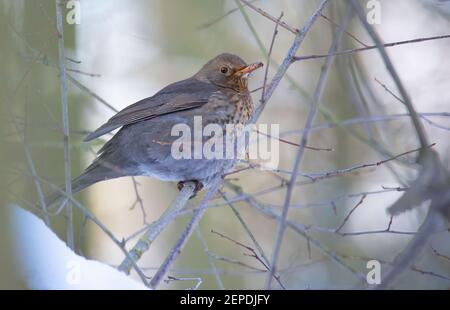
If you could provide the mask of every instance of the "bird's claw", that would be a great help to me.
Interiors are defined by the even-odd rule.
[[[190,199],[194,198],[197,194],[197,193],[203,189],[203,183],[197,180],[192,180],[188,181],[181,181],[177,183],[177,187],[180,192],[183,188],[185,183],[189,182],[193,182],[195,185],[194,189],[193,194],[190,198]]]

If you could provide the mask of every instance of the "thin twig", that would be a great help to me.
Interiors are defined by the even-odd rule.
[[[261,272],[267,272],[267,270],[265,269],[255,267],[248,264],[232,258],[221,256],[218,255],[210,252],[207,253],[207,254],[210,258],[232,264],[237,265],[242,267],[247,268],[254,271]]]
[[[354,236],[365,236],[369,235],[386,234],[400,235],[413,236],[417,234],[417,231],[406,231],[390,230],[383,229],[379,230],[370,230],[366,231],[346,232],[337,232],[337,233],[338,235],[343,237]],[[328,232],[335,233],[336,233],[336,232],[331,231]]]
[[[125,258],[119,266],[118,269],[128,274],[130,272],[133,262],[137,262],[148,249],[159,234],[174,218],[177,212],[181,210],[186,204],[189,199],[193,194],[195,189],[195,182],[186,182],[180,191],[172,204],[157,221],[153,222],[147,229],[144,234],[130,251],[129,256]]]
[[[402,99],[397,95],[383,83],[376,78],[374,80],[387,92],[397,100],[402,103],[405,104],[405,101]]]
[[[444,276],[431,271],[424,270],[414,265],[410,267],[410,270],[414,272],[426,275],[428,275],[441,279],[445,280],[450,281],[450,277]],[[366,262],[374,259],[369,257],[354,256],[350,256],[343,254],[339,254],[343,257],[347,259],[354,259],[361,260]],[[393,262],[388,261],[379,259],[377,259],[381,264],[392,265],[393,265]]]
[[[262,85],[261,87],[259,87],[249,91],[250,94],[254,93],[260,90],[264,90],[263,89]],[[267,67],[266,68],[267,70]]]
[[[71,58],[67,56],[66,55],[66,60],[67,60],[76,64],[81,64],[82,62],[82,61]]]
[[[142,197],[140,195],[138,188],[138,183],[135,177],[134,176],[130,177],[132,178],[133,186],[136,198],[135,201],[130,209],[134,209],[134,207],[138,204],[141,210],[143,217],[143,224],[146,225],[147,223],[147,216],[144,205]]]
[[[12,113],[11,105],[7,104],[6,106],[11,120],[13,123],[16,131],[16,135],[18,136],[22,143],[28,167],[33,178],[41,209],[43,218],[46,225],[50,227],[50,219],[45,200],[44,196],[35,166],[28,146],[25,140],[25,128],[24,130],[24,134],[20,136],[20,130],[18,122],[16,116]],[[28,93],[26,97],[28,99]],[[26,123],[24,121],[24,126]]]
[[[237,11],[239,11],[239,8],[233,8],[222,15],[204,23],[198,26],[197,27],[198,30],[201,30],[207,28],[220,21],[226,17]],[[256,0],[252,0],[251,3],[258,1]]]
[[[306,173],[302,172],[297,172],[297,175],[307,178],[311,181],[309,182],[298,182],[294,185],[300,185],[309,184],[317,181],[326,179],[346,174],[359,174],[358,170],[366,168],[374,167],[374,168],[387,163],[398,159],[404,156],[412,153],[417,152],[422,150],[422,148],[419,148],[412,150],[398,154],[386,159],[377,162],[361,164],[347,168],[339,169],[331,171],[323,172]],[[249,163],[249,166],[238,169],[224,174],[226,176],[261,167],[261,165],[257,163]],[[266,167],[264,169],[265,172],[279,173],[292,175],[293,174],[290,170],[276,169],[270,169]],[[436,143],[434,143],[430,145],[427,147],[429,148],[435,147]],[[318,150],[329,150],[327,149],[320,149],[312,148]],[[280,177],[276,174],[272,174],[275,176]],[[280,179],[283,181],[286,179],[282,178]],[[295,144],[296,146],[300,146],[299,144]]]
[[[74,85],[99,101],[113,112],[115,113],[120,112],[105,100],[87,87],[80,82],[72,76],[69,74],[67,74],[67,76],[68,80],[74,84]]]
[[[312,132],[319,131],[325,129],[330,129],[335,128],[341,126],[349,126],[369,123],[372,122],[385,122],[390,121],[397,120],[401,118],[405,118],[410,117],[410,113],[397,113],[399,114],[381,115],[377,115],[365,117],[358,117],[346,119],[338,122],[325,123],[314,126],[308,130]],[[450,117],[450,113],[446,112],[441,112],[429,113],[423,112],[417,114],[423,119],[426,117]],[[285,131],[280,133],[280,136],[284,136],[293,134],[297,134],[302,132],[306,129],[296,129],[294,130]]]
[[[188,274],[197,275],[210,275],[213,273],[210,268],[197,268],[194,267],[190,268],[172,268],[168,271],[172,274],[180,274],[184,275]],[[251,275],[264,273],[266,270],[236,270],[232,269],[218,268],[218,273],[221,275],[228,275],[237,277],[248,274]],[[142,267],[142,270],[149,271],[154,271],[158,269],[158,267],[154,267],[148,266],[150,267]],[[216,254],[212,253],[207,253],[207,255],[210,255],[212,259],[216,259]],[[319,262],[315,261],[313,262],[309,262],[309,265]],[[298,267],[303,267],[308,264],[303,265]],[[218,257],[218,260],[221,260],[219,255]],[[253,268],[248,268],[251,269]]]
[[[56,22],[58,37],[59,67],[60,91],[62,112],[63,134],[64,156],[65,189],[67,196],[72,197],[71,176],[71,168],[69,130],[69,117],[67,97],[67,82],[65,60],[66,60],[65,51],[63,29],[63,2],[60,0],[56,0]],[[70,249],[74,250],[74,242],[73,211],[70,199],[65,206],[66,228],[66,240]]]
[[[270,275],[266,279],[266,289],[271,289],[273,273],[276,272],[277,264],[285,231],[287,218],[289,207],[293,192],[294,187],[297,177],[297,172],[300,166],[303,156],[305,150],[304,146],[308,144],[309,134],[307,130],[302,134],[301,143],[296,156],[292,169],[293,174],[291,176],[286,193],[282,212],[280,220],[277,225],[277,229],[270,269]],[[328,74],[334,59],[334,57],[328,57],[322,69],[311,103],[311,107],[307,116],[304,128],[307,129],[311,127],[315,118],[318,107],[328,79]],[[342,29],[345,29],[349,19],[349,14],[346,16],[343,26],[336,35],[330,47],[330,52],[333,52],[338,46],[342,37],[343,33]],[[320,15],[326,3],[324,0],[316,13],[316,17]]]
[[[238,5],[243,16],[251,32],[254,37],[259,48],[263,54],[267,55],[268,52],[261,40],[256,30],[248,16],[246,12],[243,8],[241,3],[237,0],[235,1]],[[373,141],[369,141],[361,136],[357,131],[350,129],[343,128],[360,141],[374,148],[376,151],[385,155],[387,154],[387,150],[378,144]],[[286,72],[285,76],[287,80],[291,85],[304,99],[299,102],[310,102],[310,97],[309,93],[305,91],[297,81],[287,72]],[[319,108],[320,112],[325,118],[333,121],[338,124],[337,118],[326,106],[322,105]],[[258,118],[258,114],[262,111],[263,107],[257,107],[257,115],[252,119],[254,120]],[[279,66],[277,60],[271,59],[271,66]]]
[[[261,259],[257,259],[259,260],[263,260],[263,264],[267,271],[269,271],[269,265],[270,263],[261,246],[252,232],[232,202],[231,203],[226,195],[226,194],[221,191],[219,191],[219,192],[225,201],[229,206],[243,227],[246,231],[256,248],[261,256]],[[275,274],[274,276],[277,281],[282,288],[285,289],[285,287],[282,283],[279,275]],[[253,253],[257,256],[256,252]]]
[[[275,26],[274,30],[269,49],[267,57],[267,62],[264,75],[263,85],[262,90],[261,97],[260,101],[262,102],[264,97],[265,91],[267,84],[268,72],[269,70],[271,57],[274,44],[276,37],[278,33],[278,27],[279,23],[277,22]],[[279,17],[278,20],[279,22],[283,16],[283,12],[282,11]]]
[[[206,210],[207,205],[209,201],[215,194],[219,188],[222,183],[222,179],[218,177],[212,180],[207,192],[202,200],[198,209],[194,213],[189,223],[166,258],[156,273],[153,277],[150,283],[150,287],[154,289],[158,287],[160,283],[164,278],[174,262],[184,247],[203,216]]]
[[[450,261],[450,256],[442,254],[435,249],[436,248],[431,247],[433,252],[433,254],[437,256],[445,259],[449,261]]]
[[[388,55],[381,39],[371,25],[367,21],[365,14],[363,13],[359,3],[354,0],[352,0],[351,3],[359,18],[361,22],[373,40],[385,64],[388,71],[392,77],[402,97],[405,102],[405,106],[411,116],[411,120],[415,129],[417,135],[421,146],[424,148],[429,145],[425,132],[409,96]],[[418,161],[423,160],[422,152],[419,156]],[[450,34],[446,36],[441,36],[441,39],[445,37],[450,38]],[[422,151],[425,152],[425,149]]]
[[[293,57],[293,61],[302,61],[316,59],[325,58],[329,56],[341,56],[376,49],[380,47],[377,45],[370,45],[370,46],[359,48],[349,49],[341,51],[333,52],[326,54],[311,55],[303,56],[299,56]],[[439,36],[435,36],[415,39],[402,41],[398,41],[379,45],[385,48],[392,47],[401,45],[417,43],[435,40],[447,39],[450,38],[450,35],[441,35]]]
[[[88,218],[86,215],[83,215],[82,224],[81,222],[80,229],[78,239],[78,241],[77,252],[81,254],[79,255],[86,256],[83,252],[82,246],[84,243],[85,238],[86,226],[87,224],[89,219]]]
[[[250,252],[250,254],[248,254],[244,253],[245,256],[249,256],[255,258],[260,264],[264,266],[265,270],[265,271],[269,271],[269,267],[267,263],[263,261],[252,247],[246,245],[227,236],[223,234],[213,230],[211,230],[211,233],[215,234],[225,239],[230,241],[239,246],[242,247]],[[283,289],[286,289],[282,283],[280,279],[279,275],[274,274],[274,277],[279,284]]]
[[[217,267],[209,254],[209,250],[208,245],[199,227],[196,228],[196,233],[197,237],[202,245],[204,251],[208,259],[209,264],[211,269],[212,269],[216,282],[219,289],[224,290],[225,288],[222,280],[218,271]]]
[[[389,88],[384,84],[377,79],[375,77],[375,81],[382,87],[383,87],[386,92],[387,92],[397,100],[402,103],[405,104],[404,100],[403,100],[397,95]],[[437,123],[432,121],[425,116],[420,113],[417,113],[418,116],[429,124],[435,127],[446,130],[450,131],[450,127],[443,126],[438,124]]]
[[[412,153],[423,151],[422,147],[416,149],[408,151],[401,153],[389,158],[374,163],[370,163],[362,164],[358,165],[347,168],[324,172],[318,173],[304,173],[296,172],[297,175],[306,177],[314,181],[320,180],[337,176],[354,172],[355,170],[359,170],[365,168],[376,167],[398,159]],[[279,169],[271,169],[275,172],[289,174],[293,175],[293,172],[285,170]],[[425,147],[428,149],[434,147],[437,143],[433,143]]]
[[[91,77],[101,77],[102,75],[100,74],[87,72],[77,69],[67,68],[67,71],[80,74],[81,75],[85,75]]]
[[[413,240],[411,240],[405,249],[397,255],[392,264],[392,268],[384,273],[381,284],[376,288],[381,289],[389,289],[396,279],[407,269],[413,267],[414,261],[421,252],[423,248],[433,234],[433,233],[438,231],[443,224],[444,219],[434,209],[431,205],[426,216]]]
[[[392,215],[391,215],[388,225],[386,231],[390,231],[393,221],[394,216]]]
[[[421,269],[414,265],[413,264],[410,268],[411,270],[419,273],[423,275],[427,275],[435,277],[443,280],[450,281],[450,277],[439,274],[435,272]]]
[[[292,209],[302,209],[321,206],[330,206],[334,209],[336,208],[336,203],[341,200],[360,197],[365,196],[382,194],[390,192],[401,192],[407,190],[407,188],[395,187],[397,188],[384,188],[381,190],[371,191],[367,191],[349,194],[345,194],[334,198],[330,200],[320,201],[312,203],[302,204],[293,204],[289,207]],[[281,207],[280,205],[270,204],[264,204],[268,207],[274,208]],[[245,198],[240,198],[243,200]],[[332,211],[336,213],[335,210]]]
[[[328,248],[318,240],[310,236],[305,229],[304,226],[289,220],[286,223],[288,227],[306,239],[312,245],[331,260],[333,262],[347,270],[353,274],[360,282],[365,283],[366,279],[365,275],[359,272],[349,265],[338,255],[332,250]],[[246,202],[259,211],[263,214],[280,222],[281,217],[269,208],[261,207],[257,202],[250,198]]]
[[[193,287],[186,289],[189,290],[198,290],[203,281],[201,277],[191,278],[182,278],[178,277],[168,276],[167,280],[164,281],[167,283],[169,283],[173,281],[196,281],[196,283]]]
[[[116,113],[119,111],[111,105],[105,100],[97,94],[91,90],[67,72],[69,71],[73,71],[78,73],[82,73],[76,71],[78,70],[66,69],[66,76],[68,80],[81,90],[85,92],[99,101],[112,111]],[[53,67],[59,70],[59,67],[49,62],[47,56],[44,55],[44,57],[38,57],[41,59],[36,59],[42,64],[46,66]],[[43,54],[39,51],[30,46],[28,42],[11,26],[11,27],[29,48],[39,55]],[[92,76],[96,76],[95,74],[87,73],[83,73]]]
[[[303,226],[292,221],[287,220],[288,227],[295,231],[307,240],[312,245],[316,248],[326,256],[333,262],[342,267],[350,272],[362,282],[366,281],[365,275],[357,271],[352,267],[344,262],[335,252],[329,249],[324,245],[320,241],[313,238],[308,234]],[[259,211],[266,216],[267,216],[278,221],[280,220],[280,216],[271,209],[260,205],[253,197],[242,192],[237,191],[237,189],[233,187],[230,187],[233,191],[245,197],[244,201],[254,208]]]
[[[291,64],[294,57],[300,46],[314,23],[320,15],[325,6],[329,0],[322,0],[319,6],[303,27],[297,34],[287,54],[282,63],[279,67],[276,73],[271,82],[268,86],[264,95],[264,97],[261,103],[256,110],[252,118],[252,122],[255,122],[259,117],[268,101],[271,97]]]
[[[261,15],[284,28],[292,33],[296,35],[300,31],[284,22],[280,21],[280,18],[277,19],[263,10],[255,6],[250,2],[246,0],[239,0],[243,3]]]
[[[364,201],[366,197],[366,195],[363,195],[359,201],[350,211],[344,219],[340,226],[337,226],[339,227],[335,229],[336,234],[337,233],[341,232],[340,231],[345,225],[346,224],[353,213]]]
[[[235,0],[235,4],[236,3],[242,15],[260,50],[263,55],[267,55],[268,51],[265,46],[258,34],[249,17],[242,4],[239,0]],[[308,92],[303,88],[300,85],[295,79],[286,72],[285,76],[288,81],[303,97],[307,99],[310,97]],[[277,71],[279,69],[280,65],[275,59],[271,58],[270,65],[276,67]],[[258,118],[253,118],[256,119]]]
[[[283,143],[284,143],[298,147],[300,147],[300,144],[281,138],[277,137],[273,137],[272,135],[265,133],[262,132],[256,129],[254,131],[261,135],[265,136],[272,139],[275,139]],[[309,146],[305,145],[304,148],[316,151],[324,151],[331,152],[335,150],[332,148],[321,148]]]
[[[234,197],[230,198],[230,201],[234,203],[242,201],[246,201],[251,198],[255,198],[261,196],[273,193],[280,190],[284,190],[286,187],[288,182],[282,181],[280,184],[268,186],[269,187],[264,188],[250,194],[245,194],[239,186],[238,194]],[[409,188],[403,188],[399,187],[394,189],[389,189],[378,191],[369,192],[364,192],[339,196],[336,200],[340,199],[347,198],[359,197],[365,194],[379,194],[383,193],[387,191],[404,191]],[[302,208],[311,207],[319,205],[333,204],[333,200],[327,202],[312,203],[308,204],[294,205],[291,204],[290,207],[295,208]],[[310,180],[308,181],[297,181],[295,186],[300,186],[312,184],[316,182]],[[211,206],[213,207],[221,207],[228,204],[224,203],[217,204]],[[273,205],[269,204],[266,206],[271,206],[280,207],[277,205]]]
[[[431,120],[427,117],[420,114],[418,114],[420,117],[422,119],[430,125],[434,127],[448,131],[450,131],[450,127],[441,125]]]
[[[357,37],[346,30],[344,30],[344,33],[350,37],[363,46],[367,47],[368,45],[364,43],[360,40]],[[336,27],[336,28],[340,29],[341,27],[340,25],[332,20],[328,17],[322,13],[321,16],[323,18],[330,23]]]

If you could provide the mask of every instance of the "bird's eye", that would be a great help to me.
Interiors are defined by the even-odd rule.
[[[223,67],[220,69],[221,73],[225,74],[228,73],[228,69],[229,71],[228,67]]]

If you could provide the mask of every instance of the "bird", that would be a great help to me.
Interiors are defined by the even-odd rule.
[[[212,159],[174,158],[171,147],[178,137],[173,135],[172,128],[178,124],[183,124],[193,129],[195,117],[201,116],[203,126],[214,124],[222,128],[228,124],[248,124],[254,111],[254,105],[248,87],[249,74],[264,65],[260,62],[248,64],[240,57],[230,53],[222,53],[208,61],[199,71],[189,78],[168,85],[152,96],[132,104],[120,111],[97,129],[86,136],[84,140],[86,142],[96,139],[112,131],[119,129],[100,149],[97,156],[84,172],[72,181],[72,194],[76,193],[95,183],[125,176],[149,176],[163,181],[178,182],[177,186],[180,191],[185,182],[194,182],[195,188],[193,196],[202,189],[208,187],[212,180],[233,167],[236,159]],[[61,192],[48,195],[47,202],[50,205],[63,198]]]

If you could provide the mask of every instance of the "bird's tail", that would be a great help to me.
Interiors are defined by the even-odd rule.
[[[84,173],[72,180],[72,194],[76,194],[92,184],[102,181],[120,177],[125,175],[127,175],[118,171],[110,169],[98,164],[99,163],[95,163],[88,167]],[[64,189],[64,185],[59,189],[49,193],[45,198],[45,202],[48,207],[61,203],[66,197]]]

